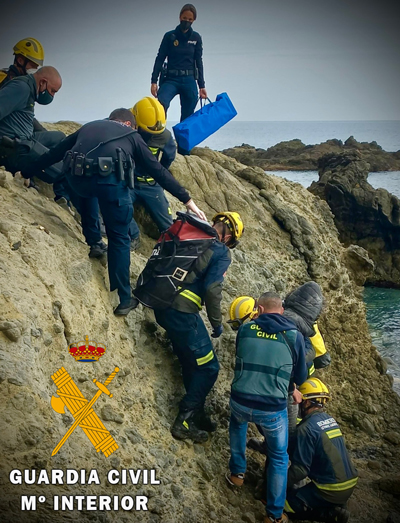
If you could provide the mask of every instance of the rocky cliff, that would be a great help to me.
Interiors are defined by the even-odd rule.
[[[344,154],[358,151],[362,159],[369,163],[371,171],[383,171],[400,170],[400,152],[386,152],[375,142],[359,142],[351,136],[344,143],[340,140],[334,139],[315,145],[306,145],[298,139],[282,142],[265,150],[260,148],[255,148],[246,144],[224,150],[223,153],[249,166],[257,166],[265,170],[317,170],[319,158],[327,154]]]
[[[368,278],[369,282],[379,285],[400,287],[400,200],[385,189],[374,189],[367,181],[370,167],[359,152],[337,155],[333,154],[323,157],[319,162],[319,181],[313,183],[309,189],[314,194],[326,200],[335,218],[335,223],[339,232],[341,241],[346,245],[356,244],[368,251],[370,258],[375,262],[375,269]]]
[[[221,365],[221,373],[209,400],[210,409],[220,426],[209,442],[201,446],[173,440],[169,431],[182,391],[179,367],[163,331],[156,326],[152,311],[139,309],[120,320],[111,314],[117,298],[108,292],[107,269],[99,260],[90,260],[77,221],[49,198],[23,186],[21,181],[0,169],[0,369],[1,520],[35,523],[70,521],[194,523],[243,521],[252,523],[262,519],[263,505],[253,497],[254,488],[262,473],[262,459],[251,450],[248,454],[248,476],[241,493],[234,493],[225,485],[224,474],[228,465],[229,388],[233,373],[234,335],[225,324],[225,332],[216,344]],[[382,523],[389,517],[396,518],[400,447],[399,399],[392,391],[390,377],[369,336],[360,286],[372,268],[367,253],[359,247],[342,247],[329,205],[300,186],[246,166],[218,152],[198,148],[191,157],[178,157],[172,167],[173,174],[188,188],[196,202],[209,215],[224,209],[240,211],[246,227],[242,243],[233,252],[233,262],[226,279],[223,303],[225,316],[231,299],[241,294],[257,295],[266,290],[277,290],[281,295],[312,278],[322,286],[327,304],[319,325],[332,355],[332,366],[322,374],[334,396],[329,408],[340,423],[362,479],[350,504],[354,522],[372,521]],[[94,396],[93,377],[103,381],[117,365],[121,370],[110,386],[113,397],[100,398],[94,408],[119,445],[119,449],[107,459],[95,450],[81,429],[77,429],[54,458],[50,453],[72,424],[71,414],[59,415],[51,409],[50,399],[56,390],[50,376],[64,365],[86,398]],[[50,501],[53,495],[147,495],[149,512],[54,512]],[[101,485],[36,485],[13,486],[8,476],[11,469],[68,469],[98,469]],[[106,473],[111,469],[155,469],[162,485],[107,485]],[[97,363],[77,363],[68,353],[68,344],[82,339],[86,335],[107,347],[105,356]],[[132,254],[131,269],[133,281],[141,271],[155,241],[145,234],[150,230],[145,219],[141,221],[143,239],[140,251]],[[36,512],[20,512],[20,495],[44,495],[47,501],[39,504]],[[182,208],[170,197],[174,211]]]

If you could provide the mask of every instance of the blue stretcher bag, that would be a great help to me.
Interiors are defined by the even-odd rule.
[[[201,108],[189,117],[173,127],[175,138],[180,148],[189,151],[214,133],[238,114],[227,93],[222,93],[216,96],[216,101],[212,102],[208,99],[210,103],[202,105]],[[202,98],[199,102],[202,104]]]

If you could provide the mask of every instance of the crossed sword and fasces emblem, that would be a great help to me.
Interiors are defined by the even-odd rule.
[[[51,406],[57,413],[64,414],[66,406],[76,420],[52,452],[52,456],[55,456],[79,424],[96,449],[97,452],[102,451],[106,458],[119,448],[117,444],[109,432],[94,411],[92,407],[102,393],[107,394],[110,398],[113,397],[107,387],[114,378],[119,370],[118,366],[114,370],[103,384],[95,379],[93,381],[99,389],[90,401],[85,398],[69,374],[63,366],[55,373],[51,377],[58,389],[57,392],[58,397],[53,395],[51,399]]]

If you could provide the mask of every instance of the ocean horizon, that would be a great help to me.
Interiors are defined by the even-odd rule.
[[[233,119],[199,145],[201,147],[208,147],[219,151],[229,148],[242,145],[244,143],[259,148],[266,149],[283,141],[299,139],[306,145],[314,145],[330,139],[338,139],[344,141],[352,135],[358,142],[369,142],[376,141],[385,151],[395,152],[400,150],[400,120],[360,120],[354,121],[348,120],[326,121],[242,121]],[[168,121],[166,126],[171,130],[178,121]],[[79,121],[82,125],[88,122]]]

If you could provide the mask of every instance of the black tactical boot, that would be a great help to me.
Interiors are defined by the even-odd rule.
[[[205,430],[200,430],[196,425],[194,421],[195,412],[193,411],[185,412],[180,412],[177,417],[171,429],[171,433],[174,438],[182,440],[186,439],[190,439],[196,443],[200,443],[204,442],[208,440],[208,434]]]
[[[319,522],[324,523],[346,523],[349,521],[350,513],[344,508],[336,507],[331,509],[327,508],[323,508],[311,510],[307,510],[304,514],[301,519]]]
[[[102,241],[100,241],[95,244],[91,246],[90,245],[89,257],[92,258],[99,258],[106,254],[107,252],[107,245]]]
[[[129,303],[125,304],[119,304],[114,310],[114,315],[119,316],[125,316],[132,310],[136,309],[139,304],[139,302],[136,298],[132,297]]]
[[[203,409],[195,414],[194,419],[196,425],[200,430],[208,432],[215,432],[217,428],[217,422],[213,421],[209,415]]]
[[[322,520],[327,523],[345,523],[349,522],[350,512],[344,508],[338,507],[335,508],[328,511],[327,510],[326,518]]]

